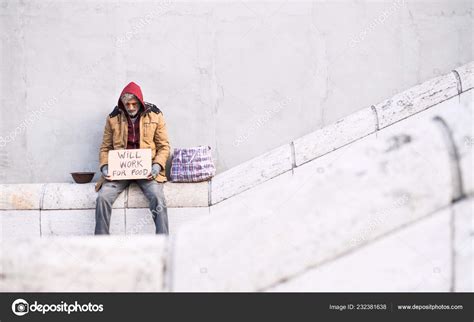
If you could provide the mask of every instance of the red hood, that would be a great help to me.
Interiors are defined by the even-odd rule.
[[[145,108],[145,105],[143,99],[143,95],[140,86],[133,82],[130,82],[122,91],[119,98],[118,103],[119,108],[125,111],[126,111],[124,106],[121,100],[122,95],[126,93],[130,93],[136,96],[140,102],[142,106],[142,112]]]

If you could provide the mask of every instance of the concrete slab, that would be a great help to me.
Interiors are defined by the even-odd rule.
[[[40,209],[40,206],[42,194],[43,184],[0,184],[0,210],[31,210]]]
[[[169,208],[182,207],[207,207],[209,202],[208,200],[209,196],[209,182],[191,183],[174,183],[168,182],[164,184],[164,192],[167,205]],[[147,208],[149,204],[148,200],[136,183],[132,183],[128,188],[128,208]]]
[[[0,235],[2,242],[19,238],[34,237],[40,237],[40,214],[39,210],[7,210],[5,211],[0,211],[0,225],[1,229],[0,231],[1,235]]]
[[[9,242],[3,245],[2,263],[4,276],[0,281],[0,291],[5,292],[159,292],[164,290],[164,266],[166,247],[166,240],[160,236],[94,236],[92,237],[58,237],[32,240],[28,239]]]
[[[434,78],[383,101],[375,106],[379,120],[379,128],[384,128],[392,124],[437,104],[454,96],[458,95],[457,82],[453,72]]]
[[[94,183],[83,184],[69,183],[49,183],[45,185],[43,209],[49,210],[66,209],[95,209],[97,194],[94,189]],[[118,197],[114,203],[112,208],[124,208],[125,204],[125,190]]]
[[[69,236],[92,235],[94,234],[95,226],[95,210],[45,210],[41,212],[41,226],[42,236]],[[110,234],[125,234],[125,220],[124,209],[113,209],[111,218],[110,229]]]
[[[461,79],[462,90],[463,92],[473,88],[474,80],[474,62],[471,62],[467,64],[455,69],[458,73]]]
[[[473,250],[474,248],[474,199],[471,198],[455,204],[453,208],[454,224],[454,265],[455,269],[454,286],[454,292],[473,292],[474,288],[473,282],[474,254]]]
[[[367,245],[334,260],[308,270],[289,280],[271,287],[266,291],[275,292],[449,292],[451,283],[450,209],[446,209],[436,214]]]

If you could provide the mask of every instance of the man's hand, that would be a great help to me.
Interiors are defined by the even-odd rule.
[[[152,170],[150,175],[146,178],[149,180],[153,180],[152,179],[156,178],[156,177],[162,169],[160,165],[156,163],[155,162],[152,166]]]
[[[106,180],[111,181],[112,181],[112,179],[110,175],[108,175],[108,165],[104,165],[101,169],[101,171]]]

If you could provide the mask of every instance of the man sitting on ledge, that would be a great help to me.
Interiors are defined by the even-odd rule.
[[[165,120],[161,111],[155,105],[143,101],[143,96],[140,87],[131,81],[123,90],[118,101],[118,105],[107,117],[99,156],[102,175],[95,188],[98,193],[96,204],[96,221],[95,234],[109,234],[112,205],[122,191],[133,181],[137,183],[150,202],[150,208],[155,225],[157,234],[168,234],[168,222],[167,211],[163,189],[163,183],[167,181],[165,170],[166,162],[170,153],[170,148]],[[118,149],[151,149],[152,157],[152,171],[147,179],[127,180],[117,180],[113,181],[108,173],[108,151]]]

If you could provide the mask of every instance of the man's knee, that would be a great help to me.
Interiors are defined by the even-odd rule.
[[[157,184],[152,185],[148,191],[149,198],[150,202],[154,202],[157,204],[165,204],[165,198],[163,190],[163,187],[156,183]]]
[[[113,203],[113,202],[115,199],[114,194],[106,190],[103,190],[101,189],[98,194],[96,201],[98,203]]]
[[[153,194],[150,199],[150,202],[155,205],[164,207],[166,206],[164,197],[160,195],[154,194]]]

